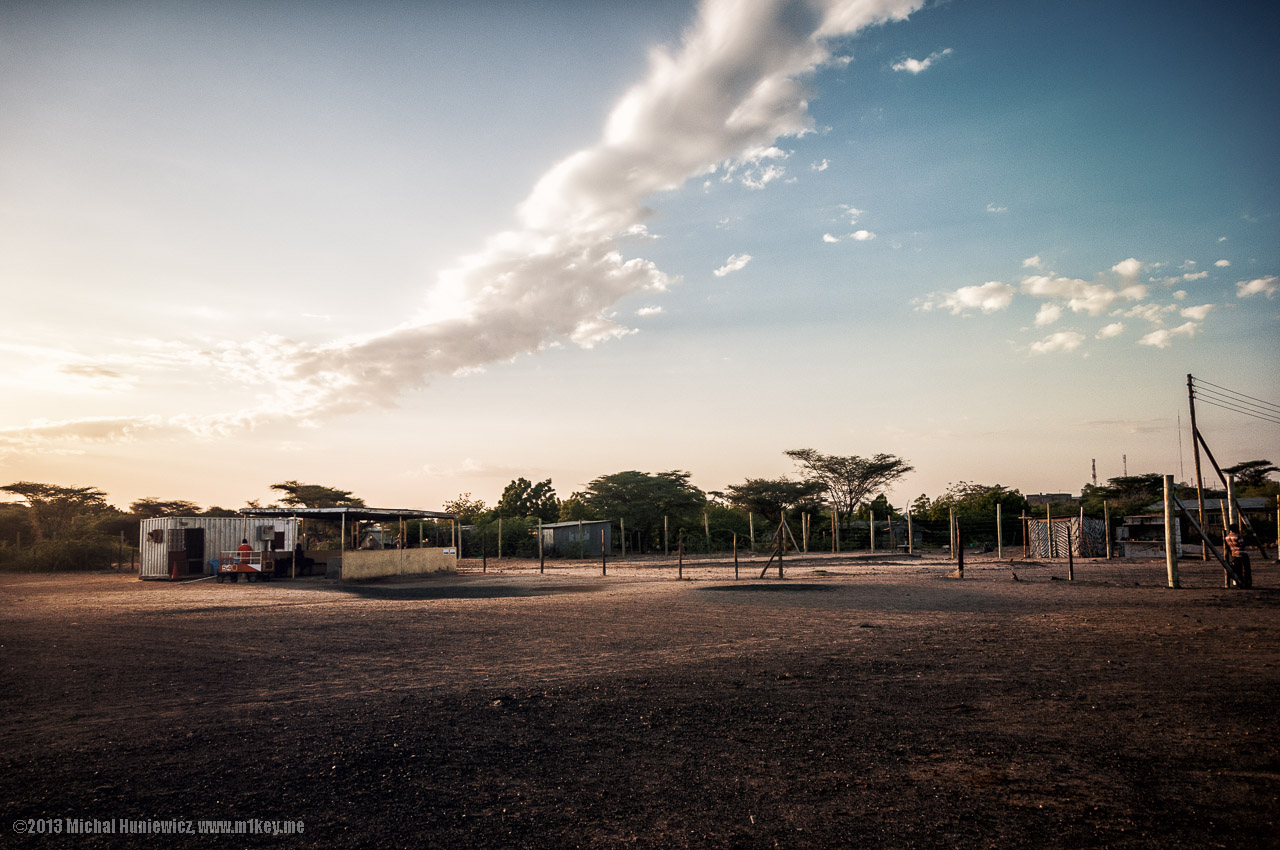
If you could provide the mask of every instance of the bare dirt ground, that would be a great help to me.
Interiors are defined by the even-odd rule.
[[[1164,563],[1082,562],[1068,584],[1065,565],[970,561],[962,582],[941,559],[816,556],[787,562],[787,580],[758,580],[760,566],[689,565],[681,582],[669,562],[582,564],[538,574],[536,564],[489,561],[489,573],[347,585],[316,579],[260,584],[162,583],[109,574],[0,576],[0,781],[6,846],[532,847],[1059,847],[1280,848],[1280,569],[1259,564],[1253,590],[1224,590],[1219,570],[1184,561],[1182,591],[1164,588]],[[37,822],[69,819],[302,820],[304,834],[214,836],[28,835]]]

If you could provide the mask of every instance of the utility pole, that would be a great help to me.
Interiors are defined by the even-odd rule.
[[[1200,450],[1194,403],[1194,392],[1193,375],[1187,374],[1187,383],[1194,456],[1194,470],[1196,478],[1198,517],[1201,529],[1205,528],[1206,522],[1205,517],[1204,494],[1202,480]],[[1202,562],[1208,558],[1207,545],[1202,534],[1201,545]]]

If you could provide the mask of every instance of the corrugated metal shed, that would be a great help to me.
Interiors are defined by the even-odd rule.
[[[214,574],[209,562],[222,552],[234,550],[244,538],[258,551],[269,548],[278,551],[291,551],[296,543],[297,522],[286,518],[234,517],[166,517],[141,521],[140,526],[140,579],[163,579]]]
[[[601,533],[604,535],[603,546],[611,551],[611,521],[573,521],[542,525],[542,539],[544,548],[555,554],[567,557],[577,557],[580,553],[584,557],[599,556],[602,552]]]

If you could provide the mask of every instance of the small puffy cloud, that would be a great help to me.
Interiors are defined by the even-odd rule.
[[[1181,279],[1185,281],[1195,281],[1207,278],[1209,275],[1209,271],[1198,271],[1200,272],[1186,273],[1181,276]]]
[[[1022,261],[1022,266],[1025,268],[1034,268],[1039,269],[1043,268],[1043,260],[1038,254],[1027,258]]]
[[[838,206],[848,218],[850,226],[856,225],[861,216],[865,214],[865,211],[851,205],[843,204]]]
[[[992,313],[1009,307],[1016,292],[1014,287],[999,281],[991,281],[978,286],[961,287],[953,292],[936,293],[919,302],[919,309],[927,311],[935,309],[947,309],[954,315],[960,315],[974,309],[980,310],[984,313]]]
[[[823,172],[829,168],[829,160],[824,158],[819,162],[811,164],[811,170],[815,172]]]
[[[1008,211],[1008,207],[996,205],[995,203],[987,203],[986,210],[991,213],[1003,213]]]
[[[724,166],[724,171],[720,178],[722,183],[738,182],[749,189],[758,190],[765,188],[768,184],[786,175],[786,167],[773,161],[785,161],[791,154],[775,146],[769,145],[752,149]]]
[[[1184,290],[1178,290],[1172,293],[1172,297],[1176,300],[1184,300],[1187,296],[1187,292]]]
[[[645,318],[657,315],[663,313],[663,308],[660,306],[648,306],[637,309],[636,313],[637,317]]]
[[[1205,304],[1203,305],[1184,308],[1180,311],[1180,315],[1185,318],[1197,321],[1203,321],[1214,308],[1213,304]]]
[[[1220,243],[1226,242],[1228,238],[1225,236],[1220,236],[1217,241]]]
[[[1120,335],[1124,330],[1124,324],[1121,322],[1114,322],[1103,327],[1097,334],[1097,338],[1102,339],[1109,339]]]
[[[870,231],[863,229],[850,234],[850,237],[856,241],[868,241],[876,238],[876,234]]]
[[[951,48],[947,48],[941,51],[934,52],[924,59],[907,58],[890,66],[895,71],[904,71],[913,75],[917,75],[928,69],[935,62],[953,52]]]
[[[1120,262],[1112,267],[1112,271],[1119,275],[1122,279],[1131,281],[1135,279],[1142,269],[1142,263],[1136,259],[1131,257]]]
[[[1061,317],[1063,313],[1063,309],[1060,305],[1053,303],[1046,303],[1040,307],[1035,317],[1034,323],[1036,327],[1043,327],[1057,322]]]
[[[1069,352],[1079,348],[1085,339],[1084,334],[1074,331],[1063,331],[1051,335],[1031,345],[1030,349],[1033,353],[1038,354],[1061,352]]]
[[[1164,315],[1176,309],[1174,305],[1163,306],[1152,304],[1136,305],[1126,311],[1113,313],[1113,315],[1121,315],[1125,317],[1142,319],[1157,325],[1163,324]]]
[[[1231,264],[1229,260],[1225,259],[1220,259],[1215,262],[1215,266],[1222,268],[1230,267]]]
[[[829,243],[838,243],[841,239],[829,233],[824,233],[822,238],[824,242]]]
[[[1241,281],[1237,283],[1237,298],[1251,297],[1260,294],[1272,299],[1280,289],[1280,278],[1273,276],[1256,279],[1250,281]]]
[[[1163,349],[1171,345],[1175,337],[1182,336],[1190,338],[1195,334],[1200,326],[1195,322],[1188,322],[1178,327],[1171,329],[1161,329],[1150,332],[1141,338],[1139,344]]]
[[[638,223],[625,230],[624,235],[629,237],[642,239],[653,240],[659,239],[661,237],[649,232],[646,225],[642,223]]]
[[[726,261],[724,265],[714,271],[713,275],[717,277],[723,277],[731,273],[741,270],[752,260],[752,256],[748,254],[736,254],[729,257]]]

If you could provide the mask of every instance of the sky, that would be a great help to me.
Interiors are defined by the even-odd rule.
[[[614,471],[686,469],[703,489],[796,473],[784,450],[807,447],[838,455],[899,454],[916,468],[888,493],[896,505],[964,480],[1037,492],[1076,492],[1091,479],[1152,472],[1193,479],[1186,376],[1280,406],[1280,80],[1275,57],[1280,15],[1269,3],[865,0],[438,2],[8,2],[0,14],[0,479],[100,487],[118,507],[145,496],[236,508],[289,478],[351,490],[372,505],[433,509],[464,492],[493,504],[512,478],[550,479],[561,498]],[[1280,424],[1202,401],[1197,421],[1220,463],[1280,458]]]

